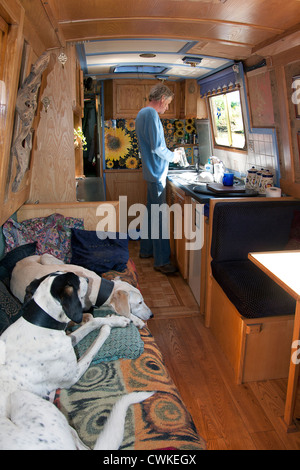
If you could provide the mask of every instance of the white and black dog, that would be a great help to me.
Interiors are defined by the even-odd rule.
[[[109,317],[93,318],[68,336],[65,332],[65,328],[70,319],[80,324],[83,314],[83,309],[89,282],[87,278],[67,272],[56,272],[42,278],[31,290],[32,297],[23,305],[23,316],[4,331],[0,338],[0,449],[85,449],[77,434],[68,424],[66,419],[53,404],[42,398],[58,388],[68,388],[75,384],[87,369],[95,355],[109,335],[112,326],[125,327],[131,320],[123,316],[113,315]],[[138,392],[123,396],[116,404],[94,448],[99,449],[117,449],[122,442],[125,416],[129,405],[140,402],[151,396],[153,392]],[[87,334],[96,329],[100,329],[99,336],[78,362],[73,347]]]
[[[65,264],[60,260],[49,254],[44,254],[27,257],[18,262],[12,272],[10,284],[11,292],[23,303],[26,294],[26,290],[31,282],[55,271],[73,272],[78,275],[89,279],[89,283],[85,299],[85,307],[87,311],[92,306],[111,306],[117,314],[129,317],[136,327],[143,328],[144,322],[148,320],[153,316],[151,311],[145,303],[142,295],[139,290],[128,283],[120,280],[109,281],[101,277],[94,272],[80,266],[69,264]]]

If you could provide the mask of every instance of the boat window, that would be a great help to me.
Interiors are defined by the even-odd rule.
[[[233,91],[209,97],[209,105],[215,145],[225,147],[235,148],[244,150],[246,147],[246,142],[242,111],[240,96],[240,91],[238,90]]]

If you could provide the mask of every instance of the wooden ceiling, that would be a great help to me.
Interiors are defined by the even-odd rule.
[[[188,54],[237,60],[259,61],[264,58],[300,44],[300,0],[225,0],[46,0],[19,0],[24,7],[28,19],[33,25],[46,49],[62,47],[68,42],[115,39],[136,39],[187,40],[191,45]]]

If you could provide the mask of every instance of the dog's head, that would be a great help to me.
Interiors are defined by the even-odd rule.
[[[128,283],[120,280],[114,280],[115,285],[110,301],[110,303],[114,309],[118,314],[123,316],[130,317],[131,314],[141,319],[142,320],[146,321],[153,317],[153,315],[150,309],[146,304],[140,291]]]
[[[51,316],[58,316],[57,320],[62,321],[65,314],[68,318],[78,324],[82,321],[83,309],[85,306],[85,300],[88,287],[88,279],[84,277],[80,277],[71,272],[56,272],[33,281],[27,287],[24,302],[26,302],[32,298]]]

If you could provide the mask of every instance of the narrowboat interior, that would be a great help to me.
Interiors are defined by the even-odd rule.
[[[13,286],[15,267],[27,257],[50,254],[63,263],[84,267],[107,280],[122,280],[139,290],[154,316],[146,321],[137,320],[125,328],[114,328],[83,376],[71,388],[54,387],[50,399],[85,445],[92,449],[116,400],[125,393],[156,390],[153,396],[129,407],[120,449],[165,452],[211,450],[300,450],[300,392],[299,387],[300,331],[300,0],[254,0],[245,3],[237,0],[113,0],[0,0],[0,368],[8,367],[5,353],[10,331],[21,319],[24,297],[17,296]],[[139,257],[142,211],[147,202],[147,185],[143,175],[143,161],[134,122],[139,111],[148,106],[150,89],[161,82],[174,93],[168,109],[160,116],[167,148],[173,151],[181,147],[181,163],[169,163],[166,187],[171,258],[178,271],[169,276],[153,268],[153,258]],[[81,358],[96,338],[91,332],[76,348],[76,357]],[[93,310],[94,316],[104,317],[117,311],[116,307],[104,305]],[[22,448],[18,436],[10,444],[12,448]],[[118,235],[105,242],[108,231]],[[10,418],[0,428],[1,437]],[[18,352],[18,344],[9,345]],[[30,358],[24,367],[31,368]]]

